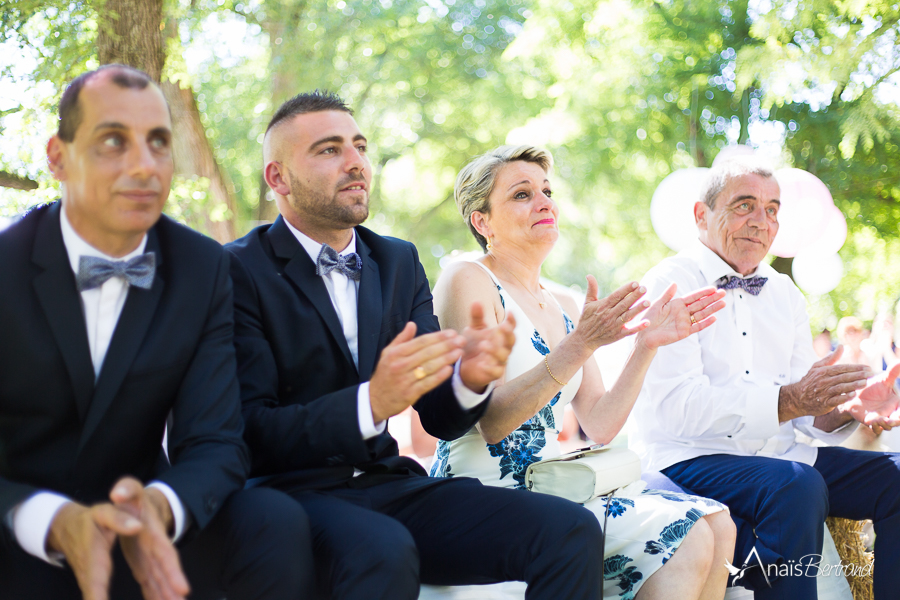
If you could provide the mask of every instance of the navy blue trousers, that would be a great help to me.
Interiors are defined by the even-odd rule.
[[[288,491],[308,514],[312,532],[320,598],[335,600],[416,600],[420,583],[443,585],[483,584],[511,580],[527,581],[527,600],[597,600],[600,595],[600,526],[594,514],[573,502],[542,494],[485,486],[475,479],[413,476],[368,487],[344,487],[320,491]]]
[[[823,522],[828,515],[856,520],[873,519],[876,536],[876,563],[874,575],[874,592],[877,599],[895,598],[900,585],[900,454],[860,451],[837,447],[818,448],[818,458],[813,466],[773,458],[714,455],[683,461],[662,471],[688,493],[709,497],[728,505],[738,530],[734,564],[740,568],[754,547],[765,565],[808,564],[808,555],[821,555],[823,543]],[[815,572],[815,568],[787,571],[769,567],[771,589],[766,583],[760,568],[747,570],[744,585],[753,589],[757,600],[817,599],[816,579],[805,574]]]

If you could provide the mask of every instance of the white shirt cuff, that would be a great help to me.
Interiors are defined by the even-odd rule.
[[[170,506],[172,512],[174,525],[173,530],[172,542],[175,543],[182,537],[187,527],[187,522],[190,514],[186,512],[183,505],[177,495],[171,487],[164,483],[159,481],[152,481],[146,488],[156,488],[165,496]]]
[[[778,418],[778,413],[780,386],[773,386],[772,389],[752,389],[747,391],[744,414],[746,429],[741,437],[756,439],[767,439],[777,435],[780,429],[780,424]]]
[[[55,552],[48,554],[46,550],[46,542],[52,522],[60,508],[71,501],[69,498],[52,492],[38,492],[11,510],[11,520],[13,532],[17,541],[24,551],[53,565],[62,567],[64,558],[62,554]]]
[[[359,386],[357,400],[359,428],[364,440],[372,438],[384,432],[386,426],[386,422],[382,420],[379,424],[374,423],[369,392],[369,382],[365,382]]]
[[[454,394],[460,406],[465,410],[471,410],[483,402],[494,389],[494,382],[491,382],[483,393],[476,393],[469,389],[463,382],[460,375],[461,358],[455,365],[451,381]]]

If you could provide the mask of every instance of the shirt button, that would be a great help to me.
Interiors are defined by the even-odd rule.
[[[748,370],[744,372],[747,374],[749,374],[749,370]]]
[[[745,332],[743,332],[743,336],[746,336],[748,334]]]

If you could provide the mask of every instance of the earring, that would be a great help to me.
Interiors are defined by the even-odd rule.
[[[493,247],[492,242],[490,237],[487,238],[486,246],[486,250],[488,251],[492,250]]]

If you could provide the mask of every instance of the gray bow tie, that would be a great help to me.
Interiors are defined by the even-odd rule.
[[[740,287],[752,295],[757,296],[759,295],[768,278],[757,276],[744,279],[736,276],[722,276],[717,282],[717,288],[721,289],[730,290]]]
[[[154,252],[148,252],[126,261],[111,261],[103,258],[90,256],[81,256],[79,262],[79,268],[76,281],[79,292],[92,289],[100,286],[112,277],[120,277],[126,280],[130,285],[145,289],[150,289],[155,275],[155,256]]]
[[[322,276],[326,275],[334,269],[355,281],[360,281],[361,276],[362,262],[360,256],[356,253],[349,253],[345,255],[340,255],[333,248],[326,244],[323,244],[316,262],[316,271],[317,275]]]

